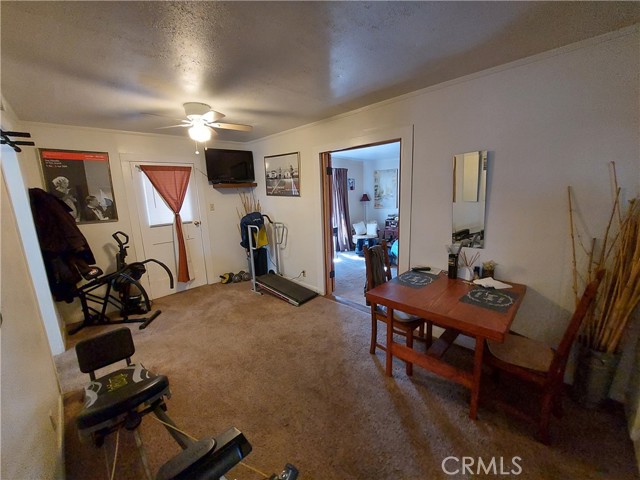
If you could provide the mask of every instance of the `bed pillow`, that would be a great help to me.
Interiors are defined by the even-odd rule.
[[[368,235],[372,235],[377,236],[378,234],[378,227],[377,222],[371,222],[373,223],[368,223],[366,227],[366,234]]]
[[[356,235],[363,235],[367,232],[367,228],[365,225],[363,221],[353,224],[353,227]]]

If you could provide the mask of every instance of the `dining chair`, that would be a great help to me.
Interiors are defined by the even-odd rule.
[[[559,418],[562,414],[561,398],[563,393],[565,369],[572,346],[582,323],[591,306],[605,272],[601,269],[586,287],[558,347],[554,349],[543,343],[512,332],[507,334],[503,343],[488,340],[484,358],[485,363],[495,369],[494,373],[504,372],[537,386],[541,391],[541,406],[537,417],[528,414],[512,405],[493,399],[506,412],[538,425],[537,437],[542,443],[549,444],[550,440],[549,432],[550,416],[552,412]]]
[[[365,245],[363,249],[366,269],[366,275],[365,292],[392,279],[391,266],[386,241],[382,239],[381,244],[369,247]],[[425,320],[394,309],[393,332],[406,337],[406,344],[407,348],[413,348],[414,338],[424,339],[424,332]],[[377,341],[377,321],[387,324],[387,312],[386,307],[370,302],[371,314],[371,334],[370,353],[374,354],[377,347],[384,351],[388,350],[386,346]],[[413,372],[413,363],[406,362],[406,373],[410,376]],[[414,334],[418,329],[418,336]]]

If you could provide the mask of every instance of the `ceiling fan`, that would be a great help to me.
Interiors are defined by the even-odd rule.
[[[188,102],[183,104],[187,118],[180,124],[160,128],[166,128],[183,127],[188,128],[190,138],[197,142],[204,143],[211,139],[212,133],[212,129],[222,129],[240,131],[251,131],[253,127],[249,125],[226,123],[218,122],[226,116],[219,112],[212,110],[210,106],[206,104],[197,102]]]

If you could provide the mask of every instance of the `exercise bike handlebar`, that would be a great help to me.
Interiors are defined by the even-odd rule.
[[[126,244],[127,246],[129,242],[129,236],[125,233],[121,231],[116,231],[113,235],[112,233],[112,238],[117,242],[120,248],[125,248]],[[120,239],[120,237],[124,237],[124,241]]]
[[[111,235],[117,243],[123,256],[122,261],[124,261],[124,256],[126,256],[126,248],[128,248],[129,236],[125,233],[121,231],[117,231]],[[140,262],[136,262],[128,265],[138,264],[142,265],[149,262],[153,262],[157,264],[163,268],[169,276],[170,282],[170,288],[173,289],[174,287],[174,281],[173,276],[171,272],[167,266],[163,263],[155,259],[148,259]]]
[[[163,268],[169,277],[170,283],[170,288],[173,289],[174,287],[174,279],[172,273],[168,267],[163,263],[155,259],[149,259],[139,262],[134,262],[128,265],[130,267],[137,264],[138,265],[143,265],[150,262],[156,263],[158,265]]]

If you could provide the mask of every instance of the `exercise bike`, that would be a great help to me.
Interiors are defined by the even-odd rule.
[[[117,231],[112,236],[118,245],[118,251],[116,255],[116,271],[105,275],[99,267],[94,267],[90,281],[77,288],[76,295],[80,300],[84,318],[80,325],[70,330],[68,334],[73,335],[85,327],[90,326],[109,324],[140,323],[139,329],[144,329],[161,314],[161,310],[156,310],[147,316],[131,318],[132,315],[144,315],[151,312],[151,302],[145,289],[140,283],[140,279],[147,271],[145,265],[149,263],[155,263],[165,270],[169,278],[170,288],[174,288],[174,281],[172,273],[165,264],[155,259],[148,259],[140,262],[126,263],[129,236],[121,231]],[[112,319],[107,316],[107,309],[110,304],[117,308],[121,319]]]

